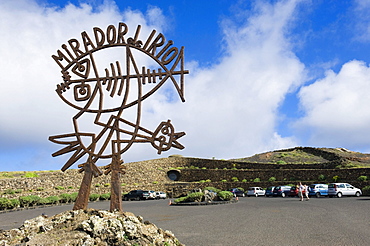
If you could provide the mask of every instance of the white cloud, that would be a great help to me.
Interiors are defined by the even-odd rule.
[[[352,11],[350,12],[351,16],[348,17],[349,21],[354,23],[355,28],[351,31],[353,31],[354,39],[361,42],[368,42],[370,39],[370,18],[368,12],[369,14],[370,8],[370,1],[366,0],[358,0],[354,1],[354,7]]]
[[[244,26],[229,28],[227,24],[223,26],[225,36],[227,56],[220,60],[220,63],[210,68],[191,68],[191,75],[187,77],[186,94],[187,102],[183,105],[164,105],[160,103],[155,104],[155,113],[168,111],[174,114],[173,121],[189,133],[183,140],[186,146],[184,156],[188,153],[193,156],[202,157],[230,158],[251,155],[257,152],[268,150],[295,146],[295,140],[288,138],[282,138],[276,131],[278,108],[287,93],[302,83],[304,78],[304,67],[290,50],[291,46],[285,35],[285,30],[294,12],[294,2],[290,0],[289,4],[266,5],[258,5],[260,13],[246,20]]]
[[[243,26],[223,26],[227,55],[211,68],[199,68],[194,61],[186,64],[191,73],[186,78],[186,103],[168,103],[166,92],[159,93],[146,101],[143,116],[143,126],[154,131],[158,123],[170,117],[177,131],[184,131],[188,134],[179,141],[187,148],[180,152],[176,150],[163,154],[180,153],[186,156],[228,158],[251,155],[257,152],[279,148],[291,147],[295,145],[294,139],[280,137],[276,130],[276,123],[278,116],[278,108],[286,94],[301,84],[304,79],[304,67],[291,51],[291,45],[287,36],[287,27],[294,16],[296,1],[281,1],[274,5],[258,3],[255,14],[244,20]],[[61,147],[47,141],[48,136],[72,132],[71,117],[76,113],[60,100],[54,91],[56,86],[61,80],[59,68],[50,57],[67,40],[74,37],[80,40],[80,33],[85,30],[90,34],[93,27],[103,27],[123,21],[134,31],[138,23],[143,25],[142,32],[149,33],[154,27],[158,31],[166,28],[159,9],[153,8],[146,15],[130,10],[120,13],[114,3],[110,2],[106,5],[93,9],[87,5],[75,6],[71,4],[63,8],[44,8],[31,1],[0,2],[0,34],[2,38],[0,42],[0,64],[2,89],[0,93],[2,104],[0,104],[0,145],[9,148],[9,144],[21,150],[25,145],[35,147],[35,153],[23,157],[22,162],[33,161],[36,157],[40,162],[35,169],[60,169],[63,158],[59,157],[50,162],[50,156],[40,157],[45,150],[56,151]],[[122,157],[126,161],[134,161],[158,157],[151,146],[142,144],[133,147]],[[181,44],[181,40],[176,40],[176,44]],[[0,161],[8,159],[0,156]],[[157,18],[153,18],[155,11]],[[4,150],[0,155],[5,155]]]
[[[326,76],[322,79],[316,81],[312,84],[302,88],[299,93],[302,108],[305,112],[305,116],[297,122],[296,126],[298,130],[297,134],[302,135],[309,133],[310,137],[308,144],[338,147],[342,146],[351,149],[356,150],[360,148],[365,149],[370,137],[370,112],[368,108],[370,101],[368,94],[370,90],[370,68],[364,62],[353,60],[343,65],[341,69],[337,74],[331,70],[327,71]]]

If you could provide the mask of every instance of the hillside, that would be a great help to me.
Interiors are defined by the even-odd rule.
[[[295,148],[272,151],[264,153],[254,155],[250,157],[239,158],[237,159],[232,159],[233,161],[252,162],[258,163],[279,164],[309,164],[324,163],[330,161],[337,160],[343,162],[342,168],[361,167],[370,167],[370,154],[365,154],[348,150],[344,148],[323,148],[301,147],[295,147]]]

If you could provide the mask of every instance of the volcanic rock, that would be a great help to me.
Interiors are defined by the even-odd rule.
[[[78,210],[66,211],[51,217],[45,215],[41,215],[31,220],[26,220],[22,226],[17,229],[5,231],[0,231],[0,246],[15,245],[28,245],[26,246],[47,245],[89,246],[92,245],[102,246],[109,245],[121,245],[125,246],[134,245],[182,245],[174,235],[169,231],[160,229],[155,225],[147,221],[143,222],[143,218],[135,215],[129,212],[111,212],[92,209],[86,210]]]

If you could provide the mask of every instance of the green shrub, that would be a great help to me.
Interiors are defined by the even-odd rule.
[[[56,186],[55,189],[58,190],[64,190],[65,188],[61,186]]]
[[[158,184],[158,181],[153,181],[153,184]]]
[[[339,176],[335,175],[337,176],[333,176],[332,179],[335,183],[336,182],[339,180]]]
[[[270,182],[275,182],[276,180],[276,178],[275,177],[271,177],[267,180]]]
[[[203,180],[200,180],[199,183],[205,183],[207,181]]]
[[[204,187],[203,191],[204,190],[209,190],[217,193],[221,191],[220,189],[214,187],[208,186],[210,187]]]
[[[228,180],[225,179],[221,180],[221,182],[228,182],[226,181]]]
[[[106,183],[105,182],[104,187],[109,187],[110,185],[110,183]]]
[[[183,197],[181,197],[174,200],[175,204],[176,203],[186,202],[187,198],[187,196]]]
[[[359,181],[366,181],[367,180],[367,176],[360,176],[356,179]]]
[[[70,186],[68,186],[68,189],[74,189],[74,187]]]
[[[98,194],[93,194],[95,193],[89,195],[89,200],[92,201],[97,201],[99,199],[100,195]]]
[[[239,182],[239,179],[236,177],[232,177],[231,180],[232,178],[232,182]]]
[[[102,200],[109,200],[111,196],[111,194],[109,193],[103,193],[105,194],[101,194],[99,199]]]
[[[15,191],[12,189],[8,189],[4,191],[4,194],[15,194]]]
[[[321,173],[318,177],[319,182],[320,181],[322,181],[326,180],[326,176],[322,174]]]
[[[21,193],[22,193],[23,190],[21,189],[16,189],[14,192],[18,194]]]
[[[281,160],[280,160],[275,163],[279,164],[287,164],[285,161]]]
[[[370,195],[370,186],[366,186],[362,189],[363,195]]]
[[[39,205],[43,205],[50,204],[50,203],[49,199],[45,198],[40,198],[40,200],[38,202]]]
[[[11,199],[10,200],[11,204],[11,208],[16,208],[20,206],[20,202],[19,199],[15,198]]]
[[[35,190],[39,191],[43,191],[45,189],[43,187],[39,187]]]
[[[68,203],[72,201],[71,196],[71,194],[65,193],[61,194],[59,196],[60,199],[58,200],[62,203]]]
[[[7,209],[11,207],[11,201],[9,199],[5,198],[0,198],[0,210],[2,210]]]
[[[200,168],[203,170],[208,169],[205,167]]]
[[[187,197],[187,201],[192,202],[201,202],[204,195],[202,192],[196,192],[189,194]]]
[[[252,181],[255,182],[260,182],[260,178],[256,178]]]
[[[220,191],[219,193],[218,191],[218,195],[217,193],[219,199],[224,201],[228,201],[232,199],[233,198],[233,194],[231,192],[227,191]]]
[[[4,173],[0,173],[0,178],[13,178],[15,177],[11,174],[6,172]]]
[[[24,173],[26,174],[21,176],[23,178],[28,178],[39,177],[39,175],[37,173],[33,172],[26,172],[28,173]]]
[[[21,196],[20,198],[19,196],[20,206],[25,207],[31,206],[30,205],[32,201],[30,197],[28,196]]]
[[[100,187],[102,185],[100,184],[95,184],[95,187]]]
[[[51,196],[47,197],[47,198],[49,202],[48,204],[57,204],[59,202],[60,198],[57,196]]]
[[[33,206],[36,205],[41,198],[38,196],[34,195],[30,195],[28,196],[23,196],[19,197],[20,205],[20,206],[25,207]]]

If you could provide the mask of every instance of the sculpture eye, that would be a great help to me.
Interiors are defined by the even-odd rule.
[[[72,72],[81,77],[86,79],[87,78],[88,78],[90,70],[90,60],[88,59],[84,59],[84,60],[77,62],[76,63],[74,67],[72,68]]]
[[[75,85],[74,88],[74,97],[76,101],[84,101],[89,99],[91,95],[91,88],[89,84],[86,84],[82,83],[84,84]]]

